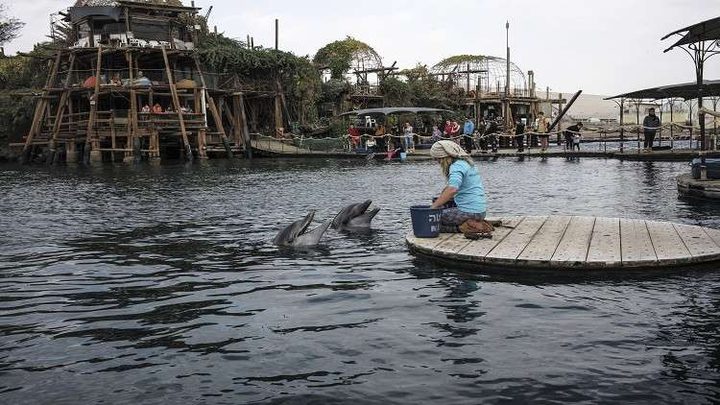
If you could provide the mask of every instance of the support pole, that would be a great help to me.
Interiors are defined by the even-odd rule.
[[[96,162],[101,161],[102,158],[99,150],[99,141],[96,127],[97,111],[99,99],[101,70],[102,64],[102,45],[98,44],[98,48],[95,73],[95,86],[94,93],[90,101],[90,111],[86,133],[84,156],[85,163]]]
[[[624,98],[621,98],[620,107],[620,153],[624,153],[624,102]]]
[[[226,135],[224,128],[221,114],[219,112],[215,102],[213,98],[208,95],[207,98],[209,107],[214,119],[216,127],[220,134],[222,142],[225,148],[228,159],[234,159],[233,153]]]
[[[670,110],[670,124],[671,122],[670,129],[670,140],[671,150],[674,146],[674,122],[673,118],[674,104],[675,103],[674,99],[671,99]]]
[[[248,124],[247,116],[245,110],[244,96],[241,92],[235,97],[235,101],[237,104],[238,112],[239,113],[235,115],[240,119],[246,156],[248,159],[252,159],[252,144],[249,131]]]
[[[44,115],[47,109],[50,86],[55,82],[61,60],[62,52],[58,52],[55,60],[51,68],[51,72],[46,81],[40,100],[36,106],[35,112],[30,130],[25,143],[21,157],[21,163],[25,164],[30,162],[32,157],[32,149],[34,138],[39,134],[42,127],[42,122],[44,119]]]
[[[186,161],[192,162],[193,160],[192,150],[189,142],[187,133],[176,87],[172,75],[166,49],[165,49],[164,45],[161,49],[162,51],[168,82],[170,88],[173,104],[178,117],[182,139],[185,150]]]
[[[560,121],[581,94],[583,90],[578,90],[575,94],[569,101],[565,107],[560,111],[558,115],[552,123],[548,129],[548,132],[550,132],[558,125]]]

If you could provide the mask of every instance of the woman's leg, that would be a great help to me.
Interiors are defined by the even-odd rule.
[[[485,214],[475,214],[462,212],[458,208],[455,207],[449,208],[443,210],[441,218],[441,233],[459,233],[458,226],[471,219],[481,220],[485,218]]]

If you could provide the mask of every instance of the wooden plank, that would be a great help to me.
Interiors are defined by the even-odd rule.
[[[546,221],[518,258],[518,260],[532,266],[543,266],[548,265],[570,222],[571,216],[552,216]]]
[[[620,227],[620,218],[596,218],[586,260],[588,267],[600,267],[604,268],[621,267],[622,263]]]
[[[458,257],[475,261],[484,261],[488,253],[490,252],[518,226],[522,223],[525,217],[506,217],[504,218],[500,218],[504,226],[495,227],[495,230],[492,235],[492,238],[484,239],[473,241],[464,248],[458,252]]]
[[[411,232],[406,238],[406,241],[414,247],[423,252],[428,254],[432,253],[436,246],[453,236],[454,234],[445,233],[441,233],[437,238],[419,238],[415,237]]]
[[[646,221],[646,223],[658,261],[664,264],[683,264],[691,262],[692,255],[688,249],[672,223],[652,221]]]
[[[622,259],[622,263],[623,267],[634,267],[649,266],[657,264],[657,258],[645,220],[620,219],[620,228]]]
[[[468,245],[472,240],[465,238],[463,234],[457,233],[455,234],[450,234],[449,233],[450,237],[444,240],[439,243],[433,248],[433,252],[438,253],[442,255],[450,255],[451,257],[456,254]]]
[[[694,261],[720,258],[720,249],[711,236],[701,227],[685,225],[674,224],[674,226],[680,236],[691,254]]]
[[[720,248],[720,229],[708,228],[703,228],[706,232]]]
[[[515,262],[518,257],[523,251],[549,217],[542,217],[525,217],[524,221],[516,227],[486,256],[486,260],[498,263],[502,263]]]
[[[595,221],[594,217],[572,217],[563,237],[551,259],[551,266],[562,268],[585,267],[586,261]]]

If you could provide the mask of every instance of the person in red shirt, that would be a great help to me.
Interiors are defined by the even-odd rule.
[[[444,127],[443,134],[444,137],[447,138],[451,137],[452,131],[452,125],[450,120],[447,120]]]
[[[356,128],[354,124],[350,124],[348,131],[348,134],[350,138],[351,147],[354,149],[360,146],[361,138],[360,129]]]

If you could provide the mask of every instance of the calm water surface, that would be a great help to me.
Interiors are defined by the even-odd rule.
[[[184,165],[84,168],[0,167],[0,404],[351,403],[404,404],[426,403],[579,402],[664,402],[711,403],[720,401],[720,271],[681,270],[661,275],[554,278],[467,274],[410,257],[402,239],[410,226],[407,206],[426,201],[440,190],[443,180],[433,162],[399,164],[358,161],[265,160]],[[720,228],[720,204],[678,199],[674,177],[688,170],[686,164],[601,160],[528,159],[478,162],[489,194],[491,214],[578,214],[667,220]],[[280,251],[269,243],[277,230],[314,208],[319,220],[330,218],[342,205],[368,198],[383,208],[370,234],[355,236],[329,232],[318,249],[302,252]]]

